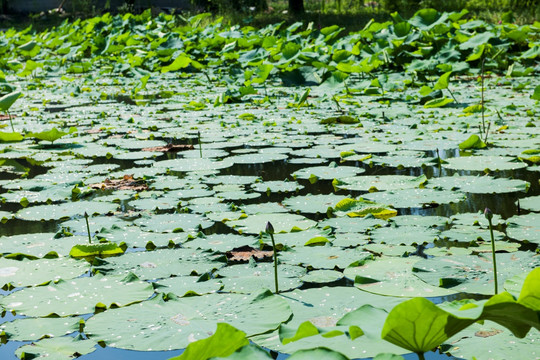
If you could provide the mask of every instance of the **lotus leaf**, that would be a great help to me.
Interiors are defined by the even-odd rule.
[[[153,294],[153,288],[151,284],[139,280],[133,276],[126,276],[106,277],[99,274],[93,277],[86,277],[70,280],[59,280],[46,286],[27,288],[16,292],[2,298],[0,303],[5,309],[29,316],[47,316],[53,314],[64,317],[65,316],[92,313],[97,308],[119,307],[145,300]]]
[[[486,294],[492,294],[493,290],[493,268],[490,254],[480,255],[455,255],[451,257],[437,257],[430,259],[424,259],[417,262],[413,265],[413,270],[419,278],[432,285],[458,292]],[[496,253],[498,280],[501,289],[506,279],[523,272],[528,271],[536,267],[540,266],[540,257],[524,252],[517,252],[513,253]]]
[[[249,336],[264,333],[277,328],[281,323],[288,320],[292,313],[290,308],[286,301],[279,297],[271,294],[268,290],[261,290],[249,296],[237,294],[210,294],[203,297],[197,296],[193,297],[173,298],[166,302],[159,297],[124,308],[110,310],[94,316],[87,321],[85,330],[90,339],[98,341],[104,341],[108,346],[126,349],[146,351],[155,350],[166,350],[186,348],[191,342],[208,337],[208,333],[214,331],[218,322],[225,322],[244,332]],[[133,327],[142,330],[136,333],[131,332]],[[116,321],[110,321],[111,315]],[[218,309],[213,304],[220,304]]]
[[[14,353],[20,358],[28,358],[41,358],[41,357],[53,360],[69,360],[76,356],[79,356],[91,353],[97,349],[95,347],[96,343],[78,336],[79,337],[59,337],[48,339],[44,339],[37,342],[19,347]]]

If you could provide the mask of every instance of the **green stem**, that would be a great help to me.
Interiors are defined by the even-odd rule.
[[[496,260],[495,247],[495,243],[491,219],[488,218],[489,225],[491,238],[492,252],[493,265],[494,279],[494,289],[495,295],[498,294],[498,284],[497,273]]]
[[[416,353],[419,359],[420,360],[425,360],[424,353],[422,352],[418,352]]]
[[[85,212],[84,214],[86,222],[87,229],[88,235],[88,239],[90,244],[92,243],[91,239],[91,235],[90,230],[88,219],[88,214]]]
[[[12,132],[15,132],[14,127],[13,125],[11,116],[8,110],[6,110],[6,112],[8,115],[9,120],[11,125]]]
[[[278,281],[277,262],[277,251],[275,243],[273,234],[271,233],[270,233],[273,249],[274,267],[274,271],[275,289],[275,293],[278,294],[279,292],[278,285]]]
[[[203,157],[202,152],[202,145],[200,131],[198,131],[198,140],[200,155],[201,159]]]

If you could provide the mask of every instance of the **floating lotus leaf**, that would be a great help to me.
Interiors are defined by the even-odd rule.
[[[210,279],[203,281],[198,276],[178,276],[156,281],[155,283],[164,287],[158,287],[157,291],[164,293],[172,293],[180,297],[188,295],[190,296],[197,295],[202,295],[216,292],[222,289],[223,286],[220,280],[216,279]]]
[[[336,189],[341,189],[357,191],[375,191],[394,190],[414,188],[420,187],[428,179],[423,175],[418,177],[402,175],[385,175],[381,176],[359,176],[337,179],[332,183]]]
[[[307,194],[309,195],[291,197],[284,200],[282,204],[288,208],[296,212],[304,213],[313,214],[319,213],[324,214],[331,208],[340,201],[346,197],[333,194],[321,194],[315,195]]]
[[[28,345],[24,345],[18,348],[14,353],[20,358],[24,357],[37,358],[46,358],[52,360],[69,360],[73,358],[91,353],[96,350],[96,343],[93,341],[84,339],[80,336],[76,337],[59,337],[48,339],[44,339]]]
[[[415,297],[417,296],[426,297],[446,296],[460,292],[442,288],[437,285],[428,284],[415,275],[413,268],[421,258],[383,258],[367,262],[363,265],[354,267],[350,267],[344,270],[345,277],[351,280],[355,281],[355,286],[363,290],[377,294],[390,296],[407,297]]]
[[[218,270],[218,274],[224,278],[220,279],[224,287],[223,291],[238,293],[253,293],[263,288],[272,289],[275,287],[274,278],[274,267],[273,263],[268,263],[244,264],[232,265]],[[278,282],[280,291],[287,291],[297,288],[303,284],[299,278],[305,274],[306,270],[302,267],[283,264],[278,266]]]
[[[329,246],[323,246],[307,247],[297,247],[293,250],[281,253],[279,257],[281,262],[289,264],[300,265],[306,267],[310,267],[316,269],[330,269],[339,268],[343,269],[349,266],[361,263],[367,259],[371,259],[372,255],[371,253],[363,251],[359,248],[347,249]]]
[[[451,191],[428,189],[404,189],[402,190],[381,192],[366,194],[362,197],[372,201],[388,204],[396,208],[413,208],[428,207],[441,204],[457,203],[466,199],[465,194],[457,191]]]
[[[376,243],[392,244],[397,245],[419,245],[428,244],[434,242],[437,238],[439,231],[435,229],[431,229],[418,226],[400,226],[396,227],[383,227],[371,230],[369,235],[372,241]]]
[[[341,272],[333,270],[314,270],[309,272],[305,275],[300,278],[303,282],[310,283],[321,284],[330,283],[341,280],[343,278],[343,274]]]
[[[526,215],[519,215],[511,217],[507,221],[507,233],[509,237],[516,240],[538,244],[540,244],[540,214],[534,213],[530,213]]]
[[[28,260],[29,259],[15,260],[0,258],[0,286],[5,288],[16,287],[33,286],[43,284],[51,281],[55,281],[61,279],[70,279],[75,278],[87,272],[90,268],[89,264],[84,261],[78,261],[64,258],[52,259]]]
[[[89,237],[85,236],[72,236],[56,238],[56,234],[52,233],[37,233],[33,234],[24,234],[0,237],[0,251],[6,256],[10,254],[24,254],[41,258],[49,255],[53,257],[60,256],[68,256],[73,246],[87,242]]]
[[[211,227],[214,223],[200,215],[194,214],[161,214],[159,215],[155,215],[150,218],[142,218],[135,221],[135,224],[139,226],[146,231],[167,233],[165,232],[182,232],[195,233],[202,229]]]
[[[524,198],[519,200],[519,203],[522,209],[535,212],[540,212],[540,195],[536,195],[538,196],[532,196]]]
[[[527,164],[516,160],[516,158],[500,156],[468,156],[466,157],[459,157],[446,159],[447,164],[442,165],[447,168],[457,170],[480,171],[485,171],[486,169],[492,171],[515,170],[527,167]]]
[[[414,226],[435,227],[443,227],[447,225],[450,221],[450,219],[445,217],[439,216],[430,216],[422,215],[424,216],[416,215],[400,215],[390,219],[389,222],[396,224],[398,226],[405,226],[410,225]]]
[[[435,178],[429,180],[428,187],[431,188],[438,188],[446,190],[459,190],[468,193],[484,194],[489,193],[496,193],[494,194],[517,192],[527,192],[530,186],[529,182],[517,179],[497,178],[486,176],[453,176],[449,177]]]
[[[243,331],[249,336],[264,333],[275,329],[283,322],[288,320],[292,314],[291,310],[287,302],[279,296],[273,295],[267,290],[262,290],[249,296],[237,294],[210,294],[203,297],[186,297],[174,299],[164,302],[160,297],[124,308],[111,310],[94,316],[87,321],[85,331],[90,338],[96,341],[104,341],[107,346],[140,351],[181,349],[187,347],[189,343],[205,338],[214,331],[218,322],[225,322]],[[116,321],[110,321],[112,316]],[[134,327],[139,330],[133,332]]]
[[[336,233],[366,233],[370,229],[377,227],[381,225],[386,224],[385,220],[375,218],[369,215],[365,217],[355,217],[351,218],[347,217],[335,218],[327,219],[319,222],[318,227],[322,229],[331,228],[335,229]]]
[[[204,158],[195,160],[187,158],[188,159],[180,159],[164,160],[156,162],[153,166],[159,169],[168,169],[172,171],[181,172],[185,172],[207,170],[211,170],[224,169],[230,167],[233,163],[230,161],[215,161],[208,159]]]
[[[220,268],[224,265],[218,256],[197,250],[187,249],[165,249],[145,252],[134,252],[128,253],[120,257],[106,259],[95,268],[106,275],[114,275],[127,274],[131,272],[140,278],[146,280],[152,280],[174,276],[201,275],[212,271],[213,269]]]
[[[86,277],[69,280],[60,280],[56,283],[43,286],[23,289],[0,299],[0,303],[5,309],[29,316],[47,316],[53,314],[63,316],[93,313],[96,307],[104,309],[112,306],[119,307],[145,300],[153,294],[153,288],[151,284],[139,280],[133,276],[104,276],[99,274],[93,277]]]
[[[234,221],[229,221],[225,224],[240,233],[253,234],[258,234],[266,228],[267,222],[271,222],[274,228],[276,233],[283,232],[292,232],[305,230],[316,225],[316,222],[299,215],[291,214],[274,213],[272,214],[261,214],[249,215],[246,218]]]
[[[288,182],[290,181],[267,181],[265,182],[261,182],[252,184],[251,187],[254,190],[259,192],[274,193],[280,193],[297,192],[305,187],[294,181]]]
[[[311,239],[321,237],[328,239],[332,239],[330,232],[331,231],[312,228],[302,231],[293,232],[285,233],[278,233],[274,234],[274,237],[276,244],[283,244],[284,246],[291,247],[303,246]],[[267,233],[262,233],[260,241],[261,242],[269,246],[273,246],[270,237]]]
[[[476,213],[463,213],[452,215],[451,218],[452,224],[472,226],[479,226],[484,229],[489,228],[489,223],[484,214],[483,211],[480,211]],[[504,221],[499,214],[493,214],[492,223],[493,226],[496,227],[500,224],[504,224]]]
[[[540,331],[531,330],[524,339],[520,339],[511,334],[509,330],[497,324],[487,320],[484,324],[475,324],[454,336],[444,345],[448,353],[456,357],[470,359],[475,358],[479,360],[505,360],[511,358],[534,358],[540,356],[540,352],[538,349],[538,341],[540,341]]]
[[[440,233],[439,237],[447,242],[452,242],[466,244],[468,245],[478,241],[491,241],[491,237],[489,229],[480,229],[476,227],[472,226],[454,226],[452,229],[444,231]],[[505,236],[502,232],[494,230],[493,232],[495,241],[499,241],[503,240]]]
[[[20,219],[29,221],[50,220],[58,220],[78,216],[82,216],[86,211],[89,215],[104,214],[115,211],[119,205],[112,203],[81,201],[78,202],[73,202],[51,205],[41,205],[29,207],[18,211],[15,216]]]
[[[317,166],[304,168],[297,171],[292,174],[295,179],[297,178],[307,180],[314,184],[317,180],[331,180],[339,178],[351,177],[366,171],[362,168],[350,166],[338,166],[334,163],[332,163],[328,166]]]
[[[234,248],[237,248],[246,245],[253,246],[259,242],[255,237],[251,236],[238,235],[234,234],[213,234],[208,236],[195,238],[183,244],[184,248],[218,251],[223,253]]]
[[[387,219],[397,215],[397,211],[388,207],[388,206],[374,202],[365,200],[361,198],[355,199],[346,198],[337,203],[332,210],[337,216],[362,217],[369,215],[382,219]]]
[[[437,257],[430,259],[424,259],[419,261],[414,264],[414,270],[416,275],[429,284],[458,292],[486,294],[493,294],[493,268],[491,254],[483,254],[481,255],[473,255],[461,256],[455,255],[451,257]],[[540,266],[540,256],[525,252],[517,252],[513,253],[496,253],[499,288],[502,288],[505,280],[513,276],[533,269]]]
[[[33,318],[17,319],[11,322],[4,323],[0,325],[0,331],[5,333],[6,337],[11,341],[32,341],[41,339],[45,337],[53,337],[66,335],[74,332],[79,331],[81,318],[77,317],[66,317],[64,318]]]

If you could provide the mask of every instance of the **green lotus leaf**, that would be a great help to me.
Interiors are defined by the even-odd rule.
[[[194,341],[207,338],[208,334],[215,331],[217,323],[225,322],[250,336],[267,332],[277,328],[281,323],[288,320],[292,314],[290,307],[284,299],[272,294],[267,290],[261,290],[249,296],[237,294],[210,294],[203,297],[198,296],[178,298],[172,298],[165,302],[159,297],[123,308],[110,310],[94,316],[87,321],[85,331],[92,340],[103,341],[109,346],[118,348],[143,351],[180,349],[185,348]],[[141,330],[134,333],[131,329],[135,327]],[[220,303],[219,309],[212,305]],[[116,321],[111,322],[111,315]]]
[[[172,358],[170,359],[179,360],[205,360],[216,357],[226,357],[232,354],[239,349],[249,344],[249,340],[246,338],[246,334],[243,332],[226,323],[218,323],[216,331],[208,338],[199,340],[189,344],[185,350],[180,356]]]
[[[75,245],[70,251],[69,255],[74,258],[83,258],[102,257],[115,256],[123,254],[125,252],[118,245],[114,243],[107,242],[105,243],[89,244]]]
[[[26,137],[32,137],[38,139],[38,140],[49,141],[52,143],[57,140],[65,136],[73,133],[78,131],[76,127],[71,127],[68,132],[64,132],[59,130],[56,128],[47,131],[43,131],[38,133],[32,132],[26,134]]]
[[[337,216],[342,216],[346,215],[350,217],[362,217],[370,215],[380,219],[387,219],[397,215],[397,211],[385,205],[370,201],[365,200],[361,198],[359,199],[353,199],[347,198],[340,201],[334,206],[333,211]]]
[[[447,163],[442,166],[444,167],[457,170],[480,171],[484,171],[487,169],[493,171],[514,170],[527,167],[527,164],[520,162],[516,162],[514,158],[502,156],[469,156],[465,157],[459,157],[446,159]]]
[[[468,138],[468,139],[458,145],[461,150],[472,149],[478,149],[485,148],[487,145],[482,141],[478,135],[474,134]]]
[[[0,98],[0,111],[4,112],[9,110],[9,109],[13,104],[22,94],[21,92],[16,91],[7,94],[1,97]]]
[[[243,234],[258,234],[265,230],[267,222],[271,222],[274,227],[276,233],[285,232],[293,232],[305,230],[316,225],[316,222],[299,215],[291,214],[274,213],[272,214],[262,214],[248,215],[246,218],[234,221],[228,221],[226,225]]]
[[[76,337],[59,337],[48,339],[44,339],[37,342],[19,347],[14,353],[21,359],[36,358],[44,358],[58,360],[68,360],[78,356],[89,354],[96,350],[96,343],[93,341],[84,339],[81,335]]]
[[[33,341],[41,339],[45,337],[53,337],[67,335],[74,332],[79,331],[80,327],[81,318],[75,317],[69,317],[65,318],[33,318],[17,319],[11,322],[7,322],[0,325],[0,331],[4,332],[6,337],[11,341]]]
[[[449,257],[437,257],[430,259],[423,259],[417,262],[413,266],[413,270],[416,276],[429,284],[457,292],[488,294],[493,294],[493,267],[490,254],[485,254],[481,255],[456,255]],[[531,253],[521,252],[515,253],[497,253],[496,256],[499,287],[502,288],[505,280],[513,276],[540,266],[540,258]]]
[[[90,268],[87,262],[63,258],[51,259],[30,260],[26,259],[18,260],[12,260],[4,258],[0,258],[0,286],[5,289],[15,287],[33,286],[48,283],[46,282],[59,280],[60,278],[67,279],[75,278],[87,272]]]
[[[145,300],[154,292],[151,284],[139,280],[133,276],[125,276],[107,277],[98,274],[92,277],[85,277],[69,280],[60,280],[55,283],[44,286],[23,289],[2,298],[0,303],[5,309],[29,316],[46,316],[55,314],[62,317],[66,316],[92,313],[97,308],[105,309],[111,307],[119,307]]]
[[[336,189],[341,189],[359,191],[372,191],[395,190],[413,188],[419,187],[427,181],[427,179],[424,174],[418,177],[401,175],[370,176],[362,176],[358,176],[338,179],[334,180],[333,185]]]
[[[21,133],[15,132],[0,132],[0,142],[16,142],[21,141],[25,138],[24,137]]]

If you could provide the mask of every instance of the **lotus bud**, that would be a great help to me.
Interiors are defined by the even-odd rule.
[[[485,208],[484,212],[485,218],[489,220],[490,222],[493,217],[493,214],[491,210],[489,208]]]
[[[265,231],[270,234],[274,234],[274,229],[271,223],[269,222],[268,221],[266,227]]]

